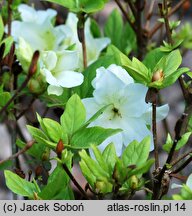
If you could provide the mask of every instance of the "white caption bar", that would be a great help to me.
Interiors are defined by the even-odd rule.
[[[135,200],[131,201],[127,200],[120,201],[114,200],[109,201],[107,200],[100,200],[102,201],[94,200],[88,201],[84,200],[68,201],[12,201],[0,200],[0,216],[9,215],[25,215],[29,216],[32,215],[45,216],[62,215],[69,216],[67,215],[89,216],[96,215],[100,216],[105,215],[105,216],[118,215],[123,216],[130,215],[132,216],[137,215],[151,215],[156,216],[161,215],[166,215],[170,216],[172,215],[176,216],[187,215],[191,215],[192,209],[192,201],[168,201],[170,200],[162,201],[147,201]]]

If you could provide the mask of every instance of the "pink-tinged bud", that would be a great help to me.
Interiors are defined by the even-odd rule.
[[[187,11],[188,10],[190,9],[191,4],[189,0],[185,2],[182,6],[183,10]]]
[[[61,139],[60,139],[56,147],[56,151],[58,158],[62,159],[61,158],[62,152],[64,148],[64,145]]]
[[[40,52],[39,51],[35,51],[32,58],[28,73],[30,77],[31,76],[32,76],[36,73],[37,69],[37,65],[40,54]]]
[[[162,69],[161,69],[157,71],[153,74],[152,81],[153,82],[162,80],[164,76],[163,71]]]
[[[41,166],[37,166],[35,170],[35,176],[37,177],[41,175],[43,171],[43,167]]]

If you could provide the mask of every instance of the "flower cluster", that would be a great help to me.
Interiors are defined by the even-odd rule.
[[[91,98],[86,98],[82,100],[86,108],[87,114],[87,118],[89,118],[100,109],[105,106],[109,105],[103,113],[97,120],[90,124],[90,126],[96,125],[97,126],[101,126],[107,128],[120,128],[123,130],[122,132],[112,136],[107,139],[99,146],[100,150],[104,150],[107,145],[112,141],[115,145],[118,156],[119,154],[120,156],[123,150],[128,144],[134,140],[141,141],[144,137],[148,136],[152,136],[151,132],[147,126],[152,124],[151,115],[151,104],[147,104],[145,101],[145,98],[148,88],[141,84],[135,83],[126,71],[121,67],[113,64],[106,69],[103,67],[97,69],[96,78],[91,82],[94,88],[93,97]],[[169,109],[168,104],[157,108],[157,121],[161,120],[167,116]],[[151,150],[153,150],[153,143],[151,138]]]
[[[68,17],[65,25],[54,26],[54,20],[56,16],[56,10],[50,9],[43,11],[41,10],[37,11],[33,8],[23,4],[18,7],[18,9],[21,15],[21,21],[12,21],[12,35],[17,44],[17,56],[25,71],[27,69],[31,60],[32,55],[35,50],[39,50],[41,52],[40,63],[40,72],[45,78],[49,86],[47,90],[49,94],[61,95],[64,87],[69,88],[81,85],[84,79],[82,73],[83,68],[82,51],[82,47],[77,36],[77,23],[78,19],[75,14],[70,13]],[[98,58],[100,53],[111,41],[107,38],[98,38],[94,39],[90,30],[90,20],[88,19],[85,24],[85,33],[86,43],[88,44],[87,49],[88,64],[92,63]],[[72,45],[74,45],[72,50],[67,49]]]
[[[21,64],[24,70],[28,69],[34,50],[40,50],[39,71],[49,85],[47,89],[48,94],[54,94],[60,96],[63,92],[63,88],[71,88],[82,84],[84,79],[82,72],[83,70],[83,62],[82,45],[78,39],[77,28],[78,19],[75,14],[69,13],[65,24],[54,27],[54,20],[56,16],[56,11],[51,9],[44,11],[37,11],[33,8],[23,4],[18,7],[21,17],[21,21],[12,21],[12,35],[16,43],[17,57]],[[99,147],[102,150],[111,142],[115,143],[117,154],[120,155],[126,146],[134,140],[140,141],[147,136],[152,136],[150,131],[151,119],[151,104],[145,103],[145,98],[148,88],[141,84],[135,83],[132,77],[121,67],[114,64],[105,69],[104,67],[98,68],[95,79],[91,82],[94,89],[92,98],[86,98],[82,99],[87,112],[87,120],[103,107],[107,106],[104,112],[88,126],[100,126],[106,128],[112,128],[114,129],[121,128],[122,132],[112,136],[105,140]],[[85,23],[85,37],[88,66],[98,59],[100,53],[110,42],[110,38],[94,38],[91,32],[91,20],[87,19]],[[165,118],[168,113],[169,107],[165,105],[157,108],[157,121]],[[151,138],[151,150],[153,150],[153,143]]]

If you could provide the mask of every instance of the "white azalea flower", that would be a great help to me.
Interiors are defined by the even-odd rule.
[[[42,60],[43,64],[41,67],[41,72],[45,77],[47,82],[50,84],[47,90],[49,95],[50,94],[61,95],[63,91],[63,87],[69,88],[83,84],[82,83],[84,78],[82,74],[74,71],[77,68],[78,64],[78,56],[76,51],[62,50],[64,51],[53,52],[55,51],[46,51],[42,53]]]
[[[37,11],[33,8],[23,4],[21,5],[20,5],[18,9],[21,14],[21,17],[22,21],[13,21],[12,24],[12,33],[11,33],[14,38],[15,41],[18,42],[19,38],[23,38],[33,49],[34,50],[46,51],[49,50],[57,50],[59,47],[62,41],[64,40],[65,36],[63,32],[59,27],[54,27],[51,22],[52,20],[56,15],[56,11],[49,9],[45,11]]]
[[[90,24],[90,19],[87,19],[85,23],[85,38],[87,55],[87,59],[88,65],[92,64],[93,62],[97,60],[99,56],[101,51],[110,43],[110,39],[106,37],[100,38],[93,38],[90,29],[91,22]],[[77,30],[77,25],[78,19],[76,15],[72,13],[69,13],[65,24],[62,29],[66,36],[66,38],[63,45],[66,48],[74,44],[76,45],[76,48],[79,54],[79,66],[81,70],[83,67],[82,47],[82,46],[78,39]]]
[[[140,142],[143,138],[149,135],[152,137],[152,133],[147,127],[148,124],[151,124],[151,117],[149,117],[149,112],[151,114],[151,104],[146,104],[145,99],[146,93],[148,89],[144,85],[136,83],[135,84],[133,80],[124,69],[119,66],[113,64],[106,69],[102,67],[97,70],[96,78],[91,82],[94,88],[93,97],[83,99],[82,101],[86,108],[87,114],[87,120],[95,113],[104,106],[109,105],[109,106],[98,119],[93,122],[88,126],[101,126],[107,128],[120,128],[124,131],[112,136],[107,139],[99,146],[100,150],[104,150],[105,147],[112,141],[115,145],[118,156],[120,156],[123,150],[131,141],[136,140]],[[168,105],[164,105],[157,109],[157,121],[161,120],[167,116],[169,109]],[[153,150],[153,143],[151,140],[151,150]]]
[[[34,8],[29,6],[25,4],[20,4],[18,8],[18,10],[20,13],[21,18],[23,22],[31,22],[39,24],[43,24],[45,21],[49,20],[51,22],[53,18],[55,18],[57,14],[58,13],[54,10],[53,9],[41,10],[36,11]]]

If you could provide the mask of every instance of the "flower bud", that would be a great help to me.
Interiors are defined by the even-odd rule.
[[[62,152],[64,148],[64,145],[61,139],[60,139],[56,147],[56,151],[58,158],[62,159],[61,158]]]
[[[32,76],[36,73],[37,69],[37,65],[40,54],[39,51],[35,51],[32,58],[28,73],[30,77],[31,76]]]
[[[35,170],[35,174],[36,178],[40,176],[41,175],[43,171],[43,167],[41,166],[37,166]]]
[[[42,94],[46,89],[47,85],[42,78],[42,76],[40,75],[34,78],[31,78],[28,83],[28,87],[29,91],[33,94],[38,95]]]
[[[133,190],[137,189],[138,185],[138,180],[137,176],[133,175],[132,177],[131,175],[130,182],[130,188]]]
[[[185,11],[189,10],[189,9],[191,5],[189,0],[185,2],[182,6],[183,10]]]
[[[96,192],[99,193],[108,193],[112,192],[113,186],[112,184],[106,181],[97,181],[95,184]]]
[[[153,74],[152,78],[152,82],[158,81],[162,80],[164,76],[163,71],[164,70],[160,69],[158,70]]]
[[[47,148],[46,148],[42,155],[42,161],[46,161],[49,160],[50,154],[50,150]]]

